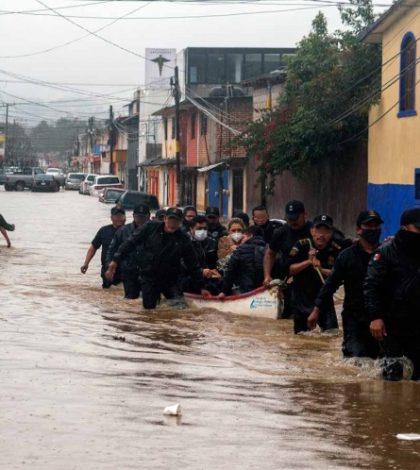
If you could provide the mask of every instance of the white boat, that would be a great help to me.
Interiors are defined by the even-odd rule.
[[[268,287],[261,287],[246,293],[228,296],[223,299],[219,299],[215,296],[205,297],[196,294],[186,293],[184,295],[188,302],[196,308],[203,309],[214,309],[224,313],[230,313],[245,316],[252,316],[260,318],[265,318],[276,319],[280,318],[284,305],[282,290],[278,283]]]

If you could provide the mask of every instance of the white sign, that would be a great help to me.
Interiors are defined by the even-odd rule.
[[[176,49],[164,49],[146,48],[145,86],[151,88],[170,88],[170,77],[174,76],[174,71],[176,55]]]

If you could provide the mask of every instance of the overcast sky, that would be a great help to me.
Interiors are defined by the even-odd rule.
[[[33,125],[42,118],[54,119],[65,115],[66,110],[84,117],[93,113],[105,118],[110,103],[114,105],[117,113],[124,113],[123,101],[111,101],[109,97],[92,97],[91,93],[108,95],[129,100],[135,88],[144,82],[144,52],[147,47],[167,47],[179,50],[189,46],[256,47],[293,47],[309,31],[312,20],[320,9],[326,14],[331,31],[341,26],[337,6],[317,5],[309,0],[253,0],[236,4],[202,0],[195,3],[163,2],[67,0],[1,0],[0,5],[0,98],[2,102],[19,103],[21,98],[55,108],[56,110],[39,106],[10,106],[10,116],[25,125]],[[29,84],[22,79],[39,81],[75,84],[70,86],[79,92]],[[222,17],[163,19],[161,17],[200,16],[207,15],[232,15]],[[97,34],[121,47],[120,48],[88,33],[103,27]],[[103,84],[116,86],[88,86],[84,84]],[[382,0],[381,5],[391,4],[391,0]],[[69,103],[50,103],[66,99]],[[232,16],[244,12],[253,14]],[[140,19],[157,17],[161,19]],[[384,11],[384,6],[376,11]]]

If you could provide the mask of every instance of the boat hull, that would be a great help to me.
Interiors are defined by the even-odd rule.
[[[282,291],[277,285],[269,288],[261,287],[245,294],[241,294],[225,297],[225,299],[219,299],[213,296],[206,298],[195,294],[185,293],[185,297],[193,307],[201,309],[213,309],[221,312],[254,317],[276,319],[280,318],[284,306]]]

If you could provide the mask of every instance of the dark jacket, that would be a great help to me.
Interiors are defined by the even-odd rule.
[[[226,294],[230,294],[232,289],[233,284],[238,285],[241,293],[248,292],[261,286],[264,278],[263,267],[263,261],[266,241],[260,236],[255,236],[240,246],[234,251],[227,264],[223,282],[222,291]]]
[[[367,322],[367,317],[364,305],[363,284],[369,262],[373,255],[364,251],[359,243],[354,243],[351,247],[347,248],[340,253],[336,260],[331,274],[326,280],[315,301],[315,305],[321,308],[326,306],[342,283],[344,283],[345,295],[342,316],[354,318],[358,322]]]
[[[217,241],[218,240],[222,237],[228,234],[226,227],[225,227],[219,223],[215,224],[209,225],[208,229],[208,233],[210,237],[211,237]]]
[[[136,231],[140,229],[133,222],[120,228],[115,234],[109,246],[106,257],[106,263],[109,264],[112,260],[114,255],[117,251],[121,244],[131,238]],[[140,254],[137,249],[122,260],[120,267],[122,274],[126,273],[130,271],[137,272],[139,268],[139,262]]]
[[[380,247],[373,257],[368,267],[367,274],[364,284],[365,306],[370,320],[383,319],[387,327],[391,327],[396,332],[407,332],[411,327],[420,327],[420,261],[409,253],[401,239],[399,231],[394,239]]]
[[[202,268],[215,269],[217,261],[217,242],[213,238],[209,237],[202,241],[198,241],[191,236],[190,236],[193,247],[200,267]]]
[[[114,255],[112,260],[118,263],[139,247],[142,254],[140,261],[140,273],[143,280],[155,281],[160,283],[174,283],[178,281],[178,277],[181,271],[181,259],[191,275],[198,283],[202,283],[202,272],[198,264],[197,260],[190,237],[179,229],[175,232],[170,234],[164,231],[164,222],[155,222],[153,221],[146,224],[129,239],[122,244]]]
[[[280,228],[284,225],[282,222],[274,220],[269,220],[263,225],[258,225],[258,226],[262,231],[265,242],[269,244],[271,241],[275,231]]]

